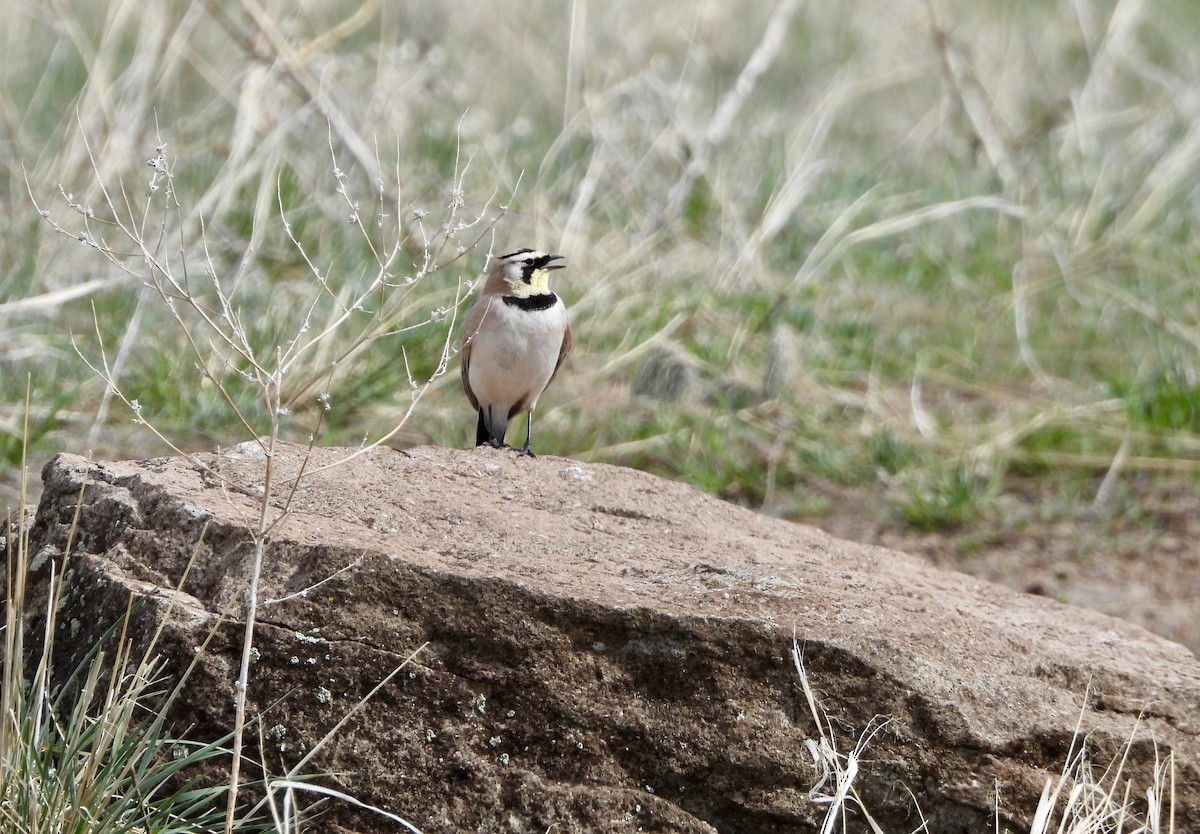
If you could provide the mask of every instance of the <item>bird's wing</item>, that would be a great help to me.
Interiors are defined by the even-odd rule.
[[[462,386],[465,393],[474,408],[479,409],[478,401],[470,385],[469,378],[469,366],[473,337],[479,328],[489,305],[484,299],[479,299],[467,313],[464,329],[463,343],[460,352]]]
[[[572,336],[572,332],[569,324],[566,324],[564,332],[563,339],[554,371],[547,383],[547,388],[553,380],[567,355],[571,349],[573,343]]]

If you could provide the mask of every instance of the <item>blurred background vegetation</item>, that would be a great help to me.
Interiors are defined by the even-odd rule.
[[[390,443],[468,446],[475,425],[451,362],[406,422],[413,386],[436,374],[457,292],[484,269],[487,255],[529,245],[567,254],[569,268],[554,277],[573,314],[576,350],[538,411],[539,451],[660,472],[742,504],[870,540],[881,530],[947,532],[961,555],[1018,527],[1090,514],[1135,519],[1146,496],[1167,488],[1192,496],[1200,460],[1200,243],[1195,232],[1200,211],[1200,10],[1193,1],[808,3],[632,2],[394,4],[381,2],[2,1],[5,60],[0,66],[0,504],[13,507],[24,436],[34,470],[57,450],[110,458],[168,454],[143,420],[183,449],[208,449],[249,439],[211,378],[236,381],[241,370],[218,345],[200,347],[206,369],[130,244],[111,225],[110,199],[190,281],[220,284],[260,351],[287,344],[306,326],[314,298],[370,280],[377,250],[399,247],[388,280],[409,290],[400,316],[338,362],[317,350],[297,369],[285,437],[356,446],[403,424]],[[439,270],[419,268],[449,208],[476,225],[452,230]],[[173,218],[143,210],[164,166],[172,173]],[[248,384],[239,407],[265,432],[266,411]],[[106,362],[136,414],[88,366]],[[27,379],[33,388],[27,429],[23,409]]]

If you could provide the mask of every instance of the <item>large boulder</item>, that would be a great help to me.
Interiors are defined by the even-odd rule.
[[[819,733],[791,656],[794,639],[843,754],[872,726],[855,787],[876,820],[892,831],[913,831],[924,814],[930,832],[994,831],[998,789],[1001,824],[1026,828],[1047,778],[1059,774],[1084,733],[1090,757],[1103,765],[1124,750],[1123,774],[1139,793],[1152,782],[1154,763],[1174,754],[1176,830],[1200,830],[1200,665],[1188,650],[1119,620],[928,567],[899,553],[839,541],[811,528],[761,516],[643,472],[546,456],[532,459],[504,450],[282,448],[273,456],[267,520],[274,521],[263,567],[250,694],[252,715],[264,709],[261,756],[278,772],[298,759],[416,649],[416,657],[352,715],[305,769],[328,774],[324,783],[406,818],[429,834],[445,832],[764,832],[816,830],[828,807],[809,798],[821,775],[810,751]],[[143,598],[130,633],[146,638],[169,612],[159,643],[177,675],[200,653],[173,725],[210,738],[229,731],[242,635],[242,608],[266,475],[266,455],[252,442],[218,454],[95,464],[64,454],[47,464],[35,533],[40,548],[64,549],[82,496],[58,638],[64,669],[126,612],[130,593]],[[322,830],[395,830],[394,824],[339,803],[322,822]]]

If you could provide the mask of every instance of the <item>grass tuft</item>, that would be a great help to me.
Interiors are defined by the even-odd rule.
[[[155,655],[155,639],[139,654],[119,621],[64,680],[53,680],[56,617],[72,555],[69,547],[64,554],[31,553],[29,533],[32,515],[23,504],[6,518],[2,548],[6,581],[3,676],[0,680],[0,828],[19,834],[55,834],[66,831],[88,834],[203,832],[223,829],[225,786],[196,781],[204,767],[227,759],[229,738],[205,744],[172,736],[165,716],[182,690],[164,675],[162,661]],[[33,582],[45,587],[43,634],[26,634]],[[263,821],[244,818],[244,831],[266,830]]]

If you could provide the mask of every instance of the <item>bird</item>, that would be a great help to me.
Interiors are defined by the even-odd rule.
[[[522,248],[500,257],[490,272],[479,298],[467,313],[460,356],[462,381],[466,396],[478,413],[476,445],[503,448],[508,422],[520,413],[527,413],[526,439],[518,454],[536,458],[532,448],[532,415],[539,398],[554,378],[572,346],[572,335],[564,302],[549,288],[549,272],[566,267],[562,255],[553,255],[529,248]]]

